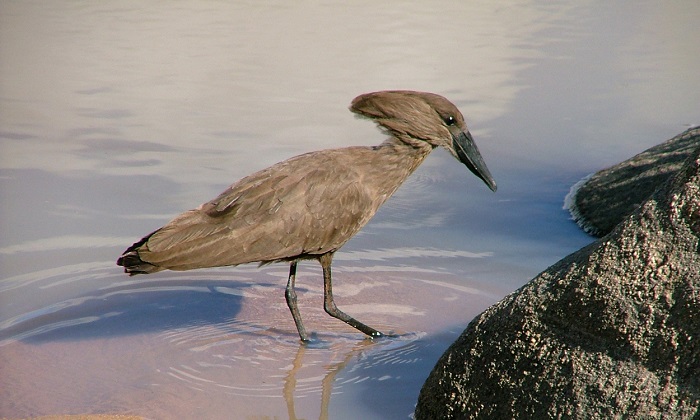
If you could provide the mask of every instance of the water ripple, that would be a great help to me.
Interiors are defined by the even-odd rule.
[[[460,285],[441,280],[451,275],[430,273],[404,266],[362,272],[343,264],[336,272],[336,300],[340,308],[391,336],[373,341],[323,312],[322,276],[316,264],[305,264],[297,286],[301,313],[313,341],[302,346],[284,300],[287,269],[280,265],[261,267],[247,266],[177,273],[165,272],[150,276],[127,277],[111,261],[67,266],[25,274],[1,281],[0,299],[9,304],[0,308],[0,350],[5,354],[25,354],[29,348],[33,357],[50,359],[61,353],[62,364],[43,368],[42,375],[61,377],[60,369],[69,368],[75,377],[80,377],[87,359],[100,361],[84,372],[100,372],[99,384],[124,383],[119,395],[133,392],[132,400],[137,401],[145,388],[172,395],[192,393],[219,401],[239,398],[246,401],[281,400],[291,414],[299,409],[295,404],[321,401],[320,413],[327,413],[331,399],[366,388],[390,386],[416,369],[432,362],[425,351],[427,333],[451,324],[456,317],[464,319],[465,301],[490,301],[486,292],[470,284]],[[397,258],[404,253],[430,255],[441,253],[433,249],[384,249],[380,258]],[[89,389],[96,379],[85,378],[76,381]],[[364,253],[349,253],[349,260],[361,259]],[[20,356],[13,356],[16,363],[25,360]],[[460,257],[481,255],[458,253]],[[113,364],[120,369],[104,368]],[[32,301],[22,298],[32,294]]]

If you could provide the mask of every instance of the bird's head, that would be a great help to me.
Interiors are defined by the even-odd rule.
[[[433,147],[442,146],[467,167],[478,177],[483,180],[492,191],[496,191],[496,184],[468,130],[463,116],[456,106],[442,96],[432,93],[409,91],[381,91],[361,95],[354,99],[349,107],[352,112],[371,119],[394,136],[409,142],[421,141],[429,143]]]

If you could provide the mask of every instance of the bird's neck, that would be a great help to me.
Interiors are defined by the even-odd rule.
[[[410,144],[396,137],[392,137],[376,147],[358,149],[365,153],[371,153],[361,162],[354,162],[353,167],[361,173],[362,185],[374,199],[373,204],[374,209],[371,214],[383,204],[416,169],[432,150],[432,146],[425,142],[419,143],[414,140],[414,144]]]
[[[382,165],[372,165],[372,167],[367,169],[366,177],[375,181],[373,182],[377,197],[383,197],[378,204],[377,207],[386,199],[392,195],[398,188],[416,169],[430,153],[433,147],[426,142],[422,142],[415,140],[410,144],[396,137],[391,137],[381,144],[373,148],[375,153],[379,154]]]
[[[405,136],[392,136],[376,148],[377,152],[383,154],[387,160],[395,160],[398,168],[402,168],[407,171],[406,176],[410,175],[423,161],[432,151],[435,148],[427,142],[409,137]]]

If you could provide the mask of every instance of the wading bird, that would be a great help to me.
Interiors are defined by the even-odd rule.
[[[485,164],[459,110],[445,98],[436,94],[410,91],[381,91],[357,96],[350,105],[351,111],[376,122],[391,137],[376,147],[351,147],[310,152],[291,158],[239,180],[214,199],[176,217],[166,225],[144,237],[126,250],[116,262],[130,275],[154,273],[166,269],[177,271],[258,262],[262,264],[277,262],[290,262],[290,269],[285,297],[302,341],[309,341],[297,305],[295,286],[297,262],[304,259],[317,259],[322,266],[324,283],[324,309],[330,315],[345,322],[374,339],[383,334],[337,309],[332,292],[331,267],[333,255],[371,219],[378,209],[436,147],[442,146],[464,164],[492,190],[496,192],[496,184]]]

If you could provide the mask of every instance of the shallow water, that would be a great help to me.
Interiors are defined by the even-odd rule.
[[[700,98],[696,23],[700,15],[698,2],[613,4],[591,1],[557,5],[523,1],[500,6],[491,2],[354,2],[341,8],[329,2],[183,2],[173,5],[154,2],[22,2],[0,2],[0,417],[79,413],[130,413],[152,418],[409,418],[421,385],[439,356],[474,316],[562,257],[593,240],[574,226],[561,204],[570,186],[588,173],[627,158],[700,122]],[[494,194],[444,151],[436,151],[359,234],[336,255],[334,269],[338,307],[394,337],[372,341],[323,313],[320,268],[313,262],[301,263],[297,280],[302,315],[315,340],[301,347],[283,297],[287,265],[247,266],[127,278],[113,262],[125,247],[181,212],[211,198],[236,179],[288,157],[320,148],[378,144],[384,137],[369,122],[353,118],[346,108],[355,94],[394,87],[443,93],[460,107],[500,189]]]

